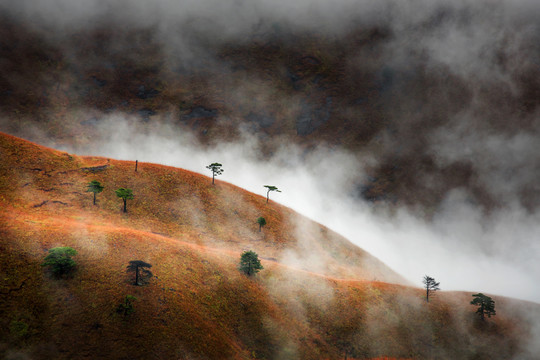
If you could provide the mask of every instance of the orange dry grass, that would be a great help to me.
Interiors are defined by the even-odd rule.
[[[324,265],[324,273],[336,277],[402,282],[401,278],[371,256],[336,234],[274,202],[266,203],[263,197],[249,193],[233,185],[217,180],[214,187],[206,176],[175,168],[152,164],[140,163],[136,173],[134,162],[117,161],[100,158],[74,156],[52,150],[5,136],[1,145],[5,146],[4,188],[0,187],[0,193],[6,196],[6,205],[35,216],[68,218],[81,223],[106,225],[123,228],[127,227],[199,244],[236,250],[253,249],[264,259],[280,259],[284,250],[300,253],[306,252],[305,243],[309,243],[309,252],[316,254]],[[128,214],[122,213],[122,200],[116,197],[114,190],[120,187],[131,188],[136,196],[133,200],[128,200]],[[106,188],[97,196],[98,205],[92,206],[92,193],[86,193],[86,185],[92,180],[99,180]],[[260,216],[266,217],[267,224],[260,233],[256,219]],[[82,170],[102,165],[110,165],[105,170],[96,172]],[[300,264],[308,271],[312,271],[307,264]]]
[[[486,332],[461,310],[469,294],[438,294],[430,304],[423,303],[423,290],[388,283],[402,279],[371,256],[339,236],[280,205],[218,180],[213,187],[209,178],[188,171],[152,164],[139,164],[139,171],[134,173],[134,163],[65,154],[5,135],[0,135],[0,237],[1,318],[0,337],[6,341],[0,345],[0,355],[20,352],[33,358],[77,359],[82,358],[274,359],[340,359],[352,344],[363,359],[383,354],[397,358],[431,359],[434,350],[458,358],[468,357],[469,347],[480,353],[510,356],[518,349],[519,328],[515,323],[525,319],[496,317]],[[39,266],[48,249],[56,246],[70,246],[76,249],[78,268],[72,279],[54,279]],[[247,278],[237,270],[239,256],[244,249],[252,249],[259,253],[265,268],[256,278]],[[125,269],[130,260],[141,260],[151,263],[155,277],[145,286],[132,286],[133,279]],[[126,318],[115,312],[116,308],[127,294],[136,295],[135,312]],[[128,214],[122,213],[122,201],[115,196],[114,188],[132,188],[136,198],[128,202]],[[96,206],[92,205],[92,194],[85,192],[87,183],[94,179],[106,186]],[[300,258],[307,250],[322,261],[316,267]],[[269,223],[260,234],[256,222],[257,216],[264,216]],[[27,334],[21,334],[13,330],[13,324],[28,324]],[[92,172],[82,169],[108,164],[104,171]],[[465,336],[472,338],[470,345],[459,347]]]

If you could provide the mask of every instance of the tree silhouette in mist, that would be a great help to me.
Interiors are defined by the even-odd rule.
[[[472,295],[474,299],[472,300],[470,304],[478,306],[476,313],[479,314],[481,320],[484,321],[486,316],[491,317],[492,315],[496,315],[495,307],[495,303],[492,298],[481,293],[477,293]]]
[[[435,281],[435,279],[429,276],[425,275],[423,279],[424,287],[426,290],[426,301],[429,302],[429,299],[430,293],[434,293],[436,291],[440,290],[439,285],[440,283]]]
[[[267,198],[266,203],[270,202],[269,201],[269,193],[272,191],[281,192],[276,186],[268,185],[264,185],[264,187],[268,189],[267,192]]]
[[[224,170],[220,167],[222,167],[222,164],[216,162],[209,165],[206,168],[211,170],[212,172],[213,177],[212,180],[212,184],[214,184],[215,176],[221,175],[222,174]]]

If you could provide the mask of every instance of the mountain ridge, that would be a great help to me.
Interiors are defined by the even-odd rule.
[[[133,358],[228,359],[338,359],[344,356],[365,359],[387,356],[406,359],[461,358],[475,354],[479,358],[509,358],[518,354],[527,360],[529,332],[533,326],[521,310],[538,311],[538,305],[497,297],[498,315],[485,323],[479,323],[466,300],[470,293],[438,293],[428,305],[423,299],[424,290],[398,284],[402,278],[340,236],[272,201],[267,205],[264,198],[218,180],[214,187],[208,177],[179,169],[141,162],[135,174],[133,162],[91,157],[82,157],[46,148],[8,135],[0,134],[1,162],[0,168],[1,234],[0,270],[3,278],[0,311],[2,321],[0,351],[7,359],[21,357],[71,359],[94,357],[117,359]],[[39,265],[49,249],[56,246],[70,246],[76,249],[78,267],[72,278],[55,279]],[[248,248],[258,251],[265,268],[254,278],[245,277],[237,269],[239,254]],[[136,258],[151,263],[154,276],[146,286],[134,286],[125,269],[127,262]],[[108,185],[132,187],[136,196],[128,205],[128,214],[122,213],[122,204]],[[98,178],[110,191],[98,194],[96,206],[92,205],[91,193],[84,193],[87,182]],[[128,293],[136,297],[133,315],[121,316],[114,310]],[[255,215],[264,215],[269,222],[259,234]],[[85,170],[105,163],[109,166],[94,173]],[[420,347],[423,341],[430,341],[430,347]]]

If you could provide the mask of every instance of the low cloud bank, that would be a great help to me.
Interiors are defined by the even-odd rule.
[[[274,185],[283,191],[270,193],[270,201],[277,201],[329,227],[380,259],[414,284],[420,286],[423,275],[427,274],[440,281],[442,290],[479,291],[540,302],[540,289],[536,285],[540,280],[540,246],[536,240],[540,227],[539,214],[528,212],[517,204],[491,213],[487,215],[468,201],[467,196],[458,190],[449,193],[430,221],[418,217],[408,210],[390,205],[383,208],[351,196],[355,181],[362,172],[362,166],[374,161],[343,150],[321,146],[308,153],[291,144],[284,144],[268,161],[260,159],[258,139],[246,132],[241,135],[241,141],[217,144],[211,147],[202,147],[189,133],[167,125],[159,127],[138,122],[118,114],[107,117],[99,127],[100,135],[90,144],[61,149],[80,154],[99,155],[114,158],[164,164],[183,168],[211,176],[205,166],[213,162],[221,162],[225,171],[218,179],[230,182],[262,196],[266,195],[265,184]]]

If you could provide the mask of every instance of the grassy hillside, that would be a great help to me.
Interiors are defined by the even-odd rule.
[[[0,354],[6,359],[254,359],[340,359],[344,357],[363,359],[387,357],[410,359],[488,359],[535,358],[529,347],[534,321],[528,316],[540,313],[539,305],[495,297],[498,315],[483,323],[477,319],[468,293],[438,293],[429,304],[425,303],[422,290],[407,286],[403,279],[379,261],[333,232],[280,205],[218,180],[213,186],[210,178],[183,170],[140,162],[136,173],[134,163],[109,159],[76,156],[50,149],[7,135],[0,134]],[[78,267],[71,277],[56,279],[41,264],[49,249],[58,246],[71,246],[79,252],[75,257]],[[258,252],[265,269],[252,279],[237,270],[240,253],[249,249]],[[145,286],[135,286],[126,268],[130,260],[141,260],[152,264],[153,277]],[[128,200],[127,213],[122,213],[122,202],[113,191],[120,187],[132,188],[136,198]],[[115,311],[127,294],[136,296],[133,314],[125,316]],[[85,186],[93,179],[106,186],[94,206]],[[268,223],[260,233],[255,219],[264,216]]]

